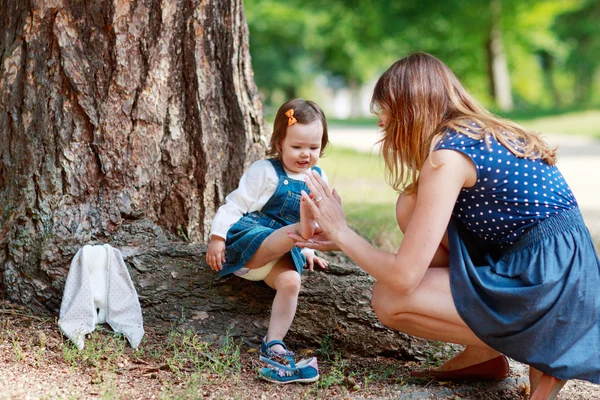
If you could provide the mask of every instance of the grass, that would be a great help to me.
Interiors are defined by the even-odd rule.
[[[600,140],[600,109],[591,109],[589,110],[562,110],[558,111],[554,110],[518,110],[508,113],[496,113],[496,114],[514,121],[525,127],[535,131],[547,134],[555,134],[576,135],[599,138]],[[377,123],[377,119],[373,117],[362,117],[362,118],[342,120],[338,119],[329,119],[328,122],[331,127],[375,127]]]
[[[107,330],[100,325],[98,329],[90,334],[90,340],[87,340],[84,348],[80,351],[70,342],[63,347],[63,353],[64,361],[71,366],[74,370],[80,368],[82,365],[93,369],[92,379],[92,383],[97,384],[105,383],[107,391],[111,387],[110,382],[111,376],[117,372],[124,357],[125,350],[127,345],[124,337]]]
[[[586,109],[588,110],[574,109],[552,110],[550,109],[520,109],[505,113],[497,111],[492,111],[497,115],[514,121],[530,129],[544,133],[557,133],[571,135],[579,135],[600,138],[600,109]],[[328,126],[333,127],[357,127],[355,128],[374,127],[377,125],[377,119],[374,115],[356,118],[344,119],[328,118]],[[272,118],[267,118],[267,126],[272,127],[273,122]]]
[[[167,361],[169,368],[178,375],[210,373],[220,374],[235,374],[241,372],[240,343],[235,343],[228,334],[221,344],[210,343],[203,340],[193,331],[188,330],[182,333],[176,331],[172,331],[169,336],[167,348],[171,351],[172,355]]]
[[[589,111],[575,112],[560,115],[548,116],[538,118],[523,120],[518,120],[517,122],[529,129],[546,134],[554,134],[577,135],[590,137],[594,137],[600,139],[600,110],[587,110]]]
[[[160,397],[166,399],[188,399],[197,398],[197,394],[201,387],[220,383],[237,376],[242,372],[241,341],[235,341],[227,334],[224,339],[216,343],[206,341],[196,333],[190,330],[181,332],[174,329],[167,333],[164,346],[160,348],[154,346],[150,347],[145,344],[138,352],[132,353],[124,336],[111,331],[99,324],[96,330],[87,336],[84,349],[79,350],[69,341],[65,341],[62,346],[63,361],[74,371],[88,371],[91,376],[91,384],[99,386],[99,393],[103,399],[122,398],[115,393],[114,377],[133,363],[152,364],[161,364],[158,369],[167,371],[179,382],[183,382],[183,385],[167,384]],[[15,349],[15,359],[21,359]]]
[[[395,215],[395,205],[398,195],[386,182],[383,162],[375,151],[371,154],[333,146],[326,157],[322,158],[319,164],[327,174],[329,181],[329,186],[336,189],[341,196],[349,225],[376,246],[392,251],[396,250],[400,243],[401,233],[397,226]]]
[[[508,112],[503,112],[499,110],[491,109],[494,114],[516,121],[525,121],[529,120],[542,119],[546,117],[558,117],[568,115],[572,115],[585,112],[595,108],[570,107],[566,107],[558,109],[546,108],[517,107],[513,110]]]
[[[309,399],[313,400],[426,398],[457,398],[475,400],[488,400],[502,398],[518,398],[516,390],[479,383],[459,384],[444,384],[411,378],[407,373],[425,360],[431,366],[440,364],[438,357],[448,358],[458,350],[454,346],[435,342],[421,353],[416,353],[418,360],[404,361],[380,356],[362,357],[346,353],[335,346],[334,332],[326,333],[317,347],[304,349],[296,355],[303,358],[315,355],[319,359],[320,380],[310,385],[274,385],[257,379],[257,369],[265,366],[258,361],[257,347],[227,335],[219,336],[211,335],[204,337],[177,324],[157,329],[149,325],[139,350],[132,350],[124,337],[113,333],[106,325],[97,325],[95,331],[86,337],[84,349],[79,350],[60,333],[55,320],[32,315],[19,308],[20,312],[0,313],[0,359],[3,369],[0,385],[3,389],[0,398],[77,399],[85,398],[116,399],[151,399],[177,400],[200,399]],[[36,354],[41,351],[46,355],[38,360]],[[0,311],[9,310],[0,303]]]
[[[13,333],[9,335],[11,336],[11,338],[12,346],[16,361],[23,361],[25,357],[24,358],[24,353],[21,345],[19,337]]]
[[[244,395],[242,374],[248,374],[258,364],[248,359],[256,357],[256,352],[249,349],[243,341],[233,339],[227,334],[219,342],[207,341],[192,330],[171,329],[163,338],[164,344],[143,342],[143,346],[137,352],[130,349],[124,336],[117,334],[99,324],[96,330],[87,336],[84,349],[78,350],[69,340],[63,340],[61,347],[63,360],[72,370],[90,375],[91,390],[103,399],[121,399],[117,386],[117,376],[137,364],[150,371],[152,375],[167,374],[172,378],[165,378],[161,391],[152,393],[154,398],[165,399],[194,399],[208,396],[218,388],[229,387],[229,394],[222,398],[250,398]],[[295,391],[291,398],[326,399],[345,393],[374,390],[379,392],[382,385],[391,385],[399,390],[406,384],[396,361],[388,360],[383,364],[373,365],[369,362],[356,364],[350,356],[336,349],[331,334],[325,334],[314,353],[318,355],[321,368],[321,377],[314,385],[302,386],[301,392]],[[440,363],[435,357],[448,355],[448,345],[435,342],[427,352],[427,359],[431,364]],[[272,394],[261,398],[271,398]],[[22,357],[14,356],[18,360]]]

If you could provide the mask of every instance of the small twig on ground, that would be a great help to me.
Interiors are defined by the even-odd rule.
[[[39,321],[45,321],[47,318],[36,316],[29,313],[17,310],[11,309],[13,310],[5,309],[0,309],[0,314],[13,315],[17,315],[17,316],[29,318],[38,320]]]

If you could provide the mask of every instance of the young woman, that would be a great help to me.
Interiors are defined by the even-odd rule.
[[[429,54],[417,53],[396,61],[378,80],[372,99],[372,109],[380,116],[379,125],[383,130],[382,151],[393,187],[402,191],[397,203],[397,220],[404,237],[396,255],[376,249],[347,227],[340,200],[316,174],[306,174],[311,195],[302,194],[323,233],[307,241],[290,231],[298,245],[321,250],[342,250],[375,279],[372,302],[379,319],[390,328],[421,337],[467,345],[464,351],[437,369],[413,371],[413,375],[441,379],[502,379],[509,373],[506,355],[530,366],[531,400],[554,399],[566,380],[577,378],[600,384],[600,298],[597,289],[600,285],[600,262],[571,190],[555,165],[555,152],[535,133],[495,116],[478,104],[444,63]]]

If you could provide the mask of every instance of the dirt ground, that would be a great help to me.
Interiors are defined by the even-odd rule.
[[[256,372],[260,366],[256,346],[232,340],[224,343],[216,338],[209,338],[214,344],[207,344],[193,334],[178,334],[175,326],[168,332],[162,332],[146,326],[146,334],[138,351],[132,349],[124,338],[115,337],[109,329],[101,326],[86,340],[86,347],[79,352],[60,332],[55,317],[42,317],[30,314],[27,310],[4,302],[0,304],[0,399],[294,399],[470,399],[477,400],[527,399],[528,389],[525,366],[511,361],[511,376],[503,381],[490,383],[464,382],[460,384],[418,380],[409,377],[409,370],[425,366],[426,361],[441,362],[459,349],[432,345],[432,353],[424,354],[422,362],[409,362],[381,357],[363,358],[340,354],[322,346],[318,349],[302,349],[298,357],[318,357],[321,376],[316,384],[301,384],[275,385],[259,380]],[[600,386],[580,381],[570,381],[562,390],[559,400],[600,399]]]

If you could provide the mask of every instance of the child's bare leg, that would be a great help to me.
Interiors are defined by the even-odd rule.
[[[314,234],[316,226],[316,222],[313,215],[310,207],[306,201],[303,198],[300,205],[300,235],[305,239],[310,239]]]
[[[297,302],[301,284],[301,279],[293,263],[292,259],[288,256],[283,256],[276,264],[264,280],[266,284],[276,290],[276,294],[273,301],[269,325],[266,340],[267,343],[273,340],[283,340],[289,329],[294,318],[297,306]],[[279,345],[271,346],[271,350],[275,352],[282,352],[285,350]]]
[[[282,227],[269,235],[263,242],[254,255],[245,266],[245,267],[250,269],[259,268],[274,260],[279,258],[290,251],[296,244],[288,237],[287,232],[294,232],[299,233],[300,228],[300,224],[293,224],[291,225]]]

